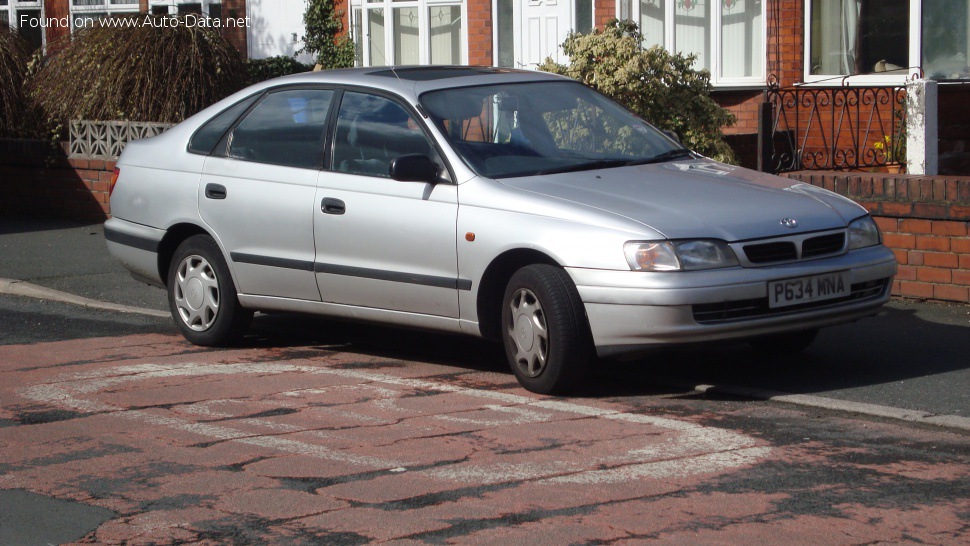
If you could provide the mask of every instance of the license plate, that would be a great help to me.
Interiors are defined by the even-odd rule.
[[[851,291],[849,272],[839,272],[768,282],[769,307],[774,308],[790,306],[839,298],[850,295]]]

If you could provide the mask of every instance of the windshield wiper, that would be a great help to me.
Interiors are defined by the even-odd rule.
[[[667,151],[653,157],[644,159],[639,159],[627,162],[626,165],[641,165],[646,164],[659,163],[687,157],[694,157],[690,149],[682,148]]]
[[[621,159],[611,159],[607,160],[598,160],[541,170],[535,172],[535,175],[542,175],[575,172],[605,168],[624,166],[629,164],[629,160]]]

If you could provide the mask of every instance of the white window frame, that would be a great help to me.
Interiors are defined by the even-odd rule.
[[[720,88],[763,88],[767,77],[767,4],[772,0],[761,0],[761,20],[760,37],[763,55],[760,73],[753,76],[743,77],[722,77],[722,9],[712,9],[711,16],[711,42],[710,61],[711,85]],[[677,0],[665,0],[664,5],[665,14],[664,29],[664,48],[669,51],[676,52],[675,36],[676,32],[675,8]],[[616,15],[619,20],[630,20],[639,24],[641,14],[639,0],[617,0],[616,5]],[[716,3],[720,4],[720,0],[708,0]]]
[[[159,6],[169,6],[168,14],[175,15],[178,13],[178,5],[181,4],[200,3],[202,6],[202,14],[207,17],[210,15],[209,7],[214,4],[218,5],[223,3],[223,0],[149,0],[149,13],[151,13],[152,8]]]
[[[880,86],[903,85],[912,74],[914,69],[908,68],[922,65],[921,41],[922,29],[922,0],[910,0],[909,66],[906,71],[898,74],[827,75],[817,75],[811,73],[812,31],[812,24],[811,17],[813,0],[804,0],[804,17],[803,82],[810,84],[837,84],[864,86]]]
[[[357,41],[355,21],[354,17],[360,16],[359,26],[363,35],[360,41],[362,51],[358,53],[362,61],[362,66],[374,66],[368,41],[369,13],[371,9],[384,9],[385,17],[384,40],[384,54],[386,58],[382,60],[385,65],[390,66],[394,65],[395,54],[393,12],[395,8],[418,8],[419,64],[430,65],[431,41],[429,8],[437,6],[460,6],[462,22],[460,33],[459,64],[468,64],[468,31],[467,0],[420,0],[400,1],[386,0],[375,2],[364,0],[351,0],[348,9],[348,31],[352,40]]]

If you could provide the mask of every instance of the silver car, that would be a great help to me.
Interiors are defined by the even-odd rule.
[[[119,161],[105,235],[109,249],[138,279],[166,288],[175,323],[190,342],[202,345],[228,345],[242,337],[255,311],[294,311],[501,339],[514,373],[524,388],[540,393],[561,393],[577,387],[596,357],[628,356],[663,345],[737,339],[775,350],[800,350],[812,342],[819,328],[874,314],[888,299],[897,264],[865,210],[854,202],[816,187],[719,163],[702,157],[603,96],[574,81],[543,73],[467,67],[356,68],[275,79],[246,89],[210,107],[158,137],[130,143]]]

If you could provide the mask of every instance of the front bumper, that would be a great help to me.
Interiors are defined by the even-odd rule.
[[[762,335],[822,327],[849,321],[873,314],[888,300],[897,265],[893,253],[881,245],[853,251],[840,256],[765,267],[739,267],[705,271],[658,273],[567,268],[584,303],[598,354],[602,356],[614,356],[664,345],[746,338]],[[767,303],[767,286],[770,281],[848,270],[854,294],[844,299],[819,302],[790,308],[769,309]]]

